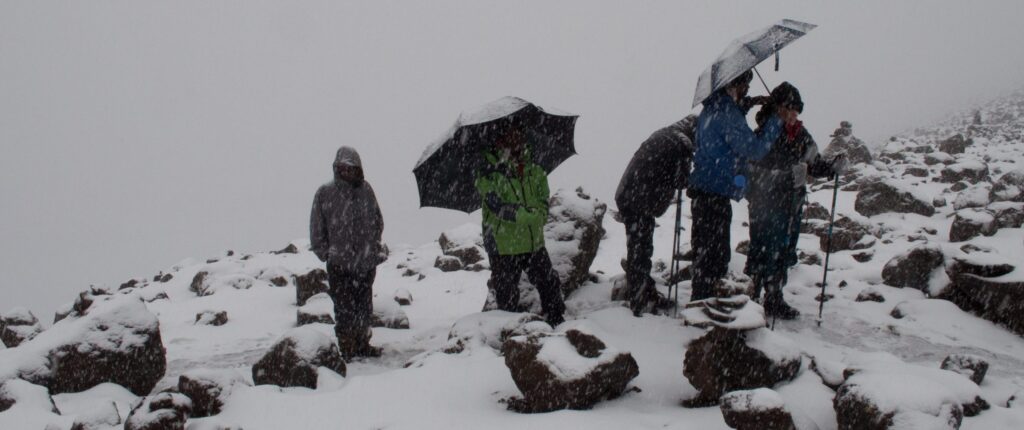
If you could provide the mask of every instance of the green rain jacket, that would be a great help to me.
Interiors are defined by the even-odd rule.
[[[496,153],[484,152],[485,166],[476,172],[475,185],[482,199],[482,225],[484,244],[487,252],[502,255],[515,255],[535,252],[545,247],[543,230],[548,214],[549,189],[546,174],[542,168],[531,161],[526,161],[521,178],[516,166],[506,161],[501,161]],[[528,149],[524,155],[526,160],[530,160]]]

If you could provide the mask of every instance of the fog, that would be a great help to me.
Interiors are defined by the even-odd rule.
[[[0,6],[0,312],[26,305],[46,322],[54,309],[91,284],[116,285],[132,277],[150,276],[186,257],[208,258],[232,249],[239,253],[276,249],[308,234],[309,210],[315,188],[329,179],[332,156],[340,144],[358,148],[385,215],[385,240],[391,244],[428,242],[445,229],[479,219],[479,215],[419,208],[412,168],[427,144],[443,132],[463,110],[509,94],[578,114],[575,155],[550,176],[551,188],[583,186],[600,199],[610,201],[620,175],[633,151],[651,132],[688,114],[698,75],[733,38],[786,17],[818,24],[818,28],[782,51],[780,72],[760,67],[770,86],[786,80],[800,88],[806,105],[802,118],[821,145],[841,119],[853,122],[855,134],[872,144],[916,126],[926,125],[1022,86],[1024,28],[1018,22],[1024,8],[1019,1],[991,2],[742,2],[467,1],[463,2],[201,1],[149,2],[124,1],[4,1]],[[608,219],[606,228],[622,228]]]

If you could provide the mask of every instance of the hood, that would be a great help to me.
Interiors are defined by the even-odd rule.
[[[333,165],[335,166],[344,165],[358,167],[362,168],[361,160],[359,154],[353,147],[343,146],[338,149]]]

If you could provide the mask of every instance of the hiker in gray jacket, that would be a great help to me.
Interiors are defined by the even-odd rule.
[[[329,294],[334,302],[335,330],[340,351],[346,360],[356,357],[381,355],[381,349],[370,345],[369,341],[371,336],[370,321],[372,314],[372,287],[376,274],[376,266],[386,259],[381,240],[383,228],[383,218],[372,187],[364,179],[362,165],[358,153],[351,147],[343,146],[338,151],[333,164],[334,180],[321,186],[315,194],[310,221],[310,238],[312,250],[320,260],[326,262],[330,287]]]

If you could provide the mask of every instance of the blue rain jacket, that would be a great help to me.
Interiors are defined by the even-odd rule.
[[[707,99],[698,120],[696,134],[696,149],[689,187],[701,191],[731,198],[737,201],[744,197],[747,182],[746,170],[748,162],[762,159],[770,150],[773,142],[780,136],[783,123],[775,114],[768,119],[758,133],[751,130],[747,123],[744,112],[726,92],[721,89]]]

